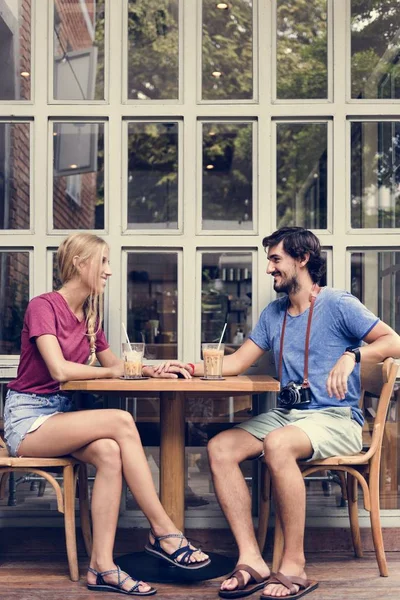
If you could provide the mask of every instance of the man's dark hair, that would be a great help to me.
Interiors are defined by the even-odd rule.
[[[314,283],[319,283],[325,271],[325,262],[321,255],[321,249],[319,239],[310,231],[301,227],[283,227],[263,239],[262,244],[265,249],[273,247],[277,245],[282,241],[284,251],[293,258],[302,260],[309,253],[309,259],[306,265],[311,278]]]

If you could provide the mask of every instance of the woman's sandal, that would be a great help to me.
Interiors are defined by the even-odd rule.
[[[139,587],[143,582],[135,579],[121,570],[119,566],[116,567],[118,568],[102,572],[98,572],[89,566],[88,571],[95,575],[96,575],[96,584],[87,584],[87,588],[92,591],[112,592],[121,593],[126,595],[139,596],[148,596],[156,594],[156,589],[152,588],[147,591],[140,591]],[[118,583],[116,584],[110,583],[104,580],[105,575],[113,574],[114,573],[118,573]],[[129,579],[133,579],[134,585],[128,590],[123,589],[122,585]],[[126,577],[122,579],[122,575],[126,575]]]
[[[145,551],[150,554],[164,560],[177,567],[188,570],[199,569],[208,566],[212,561],[208,558],[198,562],[190,562],[190,557],[200,549],[196,548],[191,548],[189,544],[182,546],[183,541],[187,538],[182,533],[178,534],[169,534],[161,536],[156,536],[151,530],[150,534],[154,537],[154,543],[148,542],[145,547]],[[180,538],[180,544],[177,550],[170,554],[167,553],[161,546],[160,541],[170,538]]]

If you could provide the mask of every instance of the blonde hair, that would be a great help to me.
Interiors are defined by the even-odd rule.
[[[87,333],[89,338],[90,350],[90,354],[88,360],[88,365],[93,365],[96,359],[96,335],[101,325],[103,318],[103,298],[97,287],[102,268],[102,261],[107,244],[103,239],[96,235],[92,234],[79,232],[71,234],[61,243],[57,252],[57,260],[59,275],[63,285],[79,274],[77,264],[74,264],[74,258],[79,256],[79,263],[91,261],[91,291],[83,307],[86,321]]]

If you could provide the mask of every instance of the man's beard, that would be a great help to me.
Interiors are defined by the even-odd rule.
[[[278,293],[284,293],[288,295],[291,293],[294,294],[298,292],[300,288],[296,274],[289,279],[284,280],[279,284],[274,281],[274,290]]]

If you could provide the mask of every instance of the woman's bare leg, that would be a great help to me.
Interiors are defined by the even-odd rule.
[[[93,548],[89,566],[99,572],[117,569],[113,559],[113,550],[115,539],[122,488],[122,463],[120,449],[117,443],[111,439],[99,439],[89,444],[80,450],[73,453],[76,458],[86,463],[96,466],[96,476],[92,492],[91,510],[93,530]],[[103,577],[108,583],[118,583],[118,577],[115,573]],[[88,571],[87,580],[89,584],[96,584],[96,576]],[[130,577],[122,587],[128,591],[134,583]],[[149,591],[150,585],[142,583],[139,587],[139,591]]]
[[[115,441],[119,446],[121,454],[123,473],[129,487],[141,509],[149,521],[153,532],[158,536],[179,532],[166,513],[161,504],[154,486],[151,474],[136,426],[131,415],[126,411],[115,409],[101,409],[97,410],[56,414],[49,419],[37,430],[27,435],[19,447],[19,455],[45,457],[58,456],[73,453],[94,441],[101,439],[110,439]],[[171,553],[179,546],[178,538],[169,538],[161,542],[162,546],[166,552]],[[205,554],[199,551],[193,554],[190,560],[200,562],[207,558]]]

